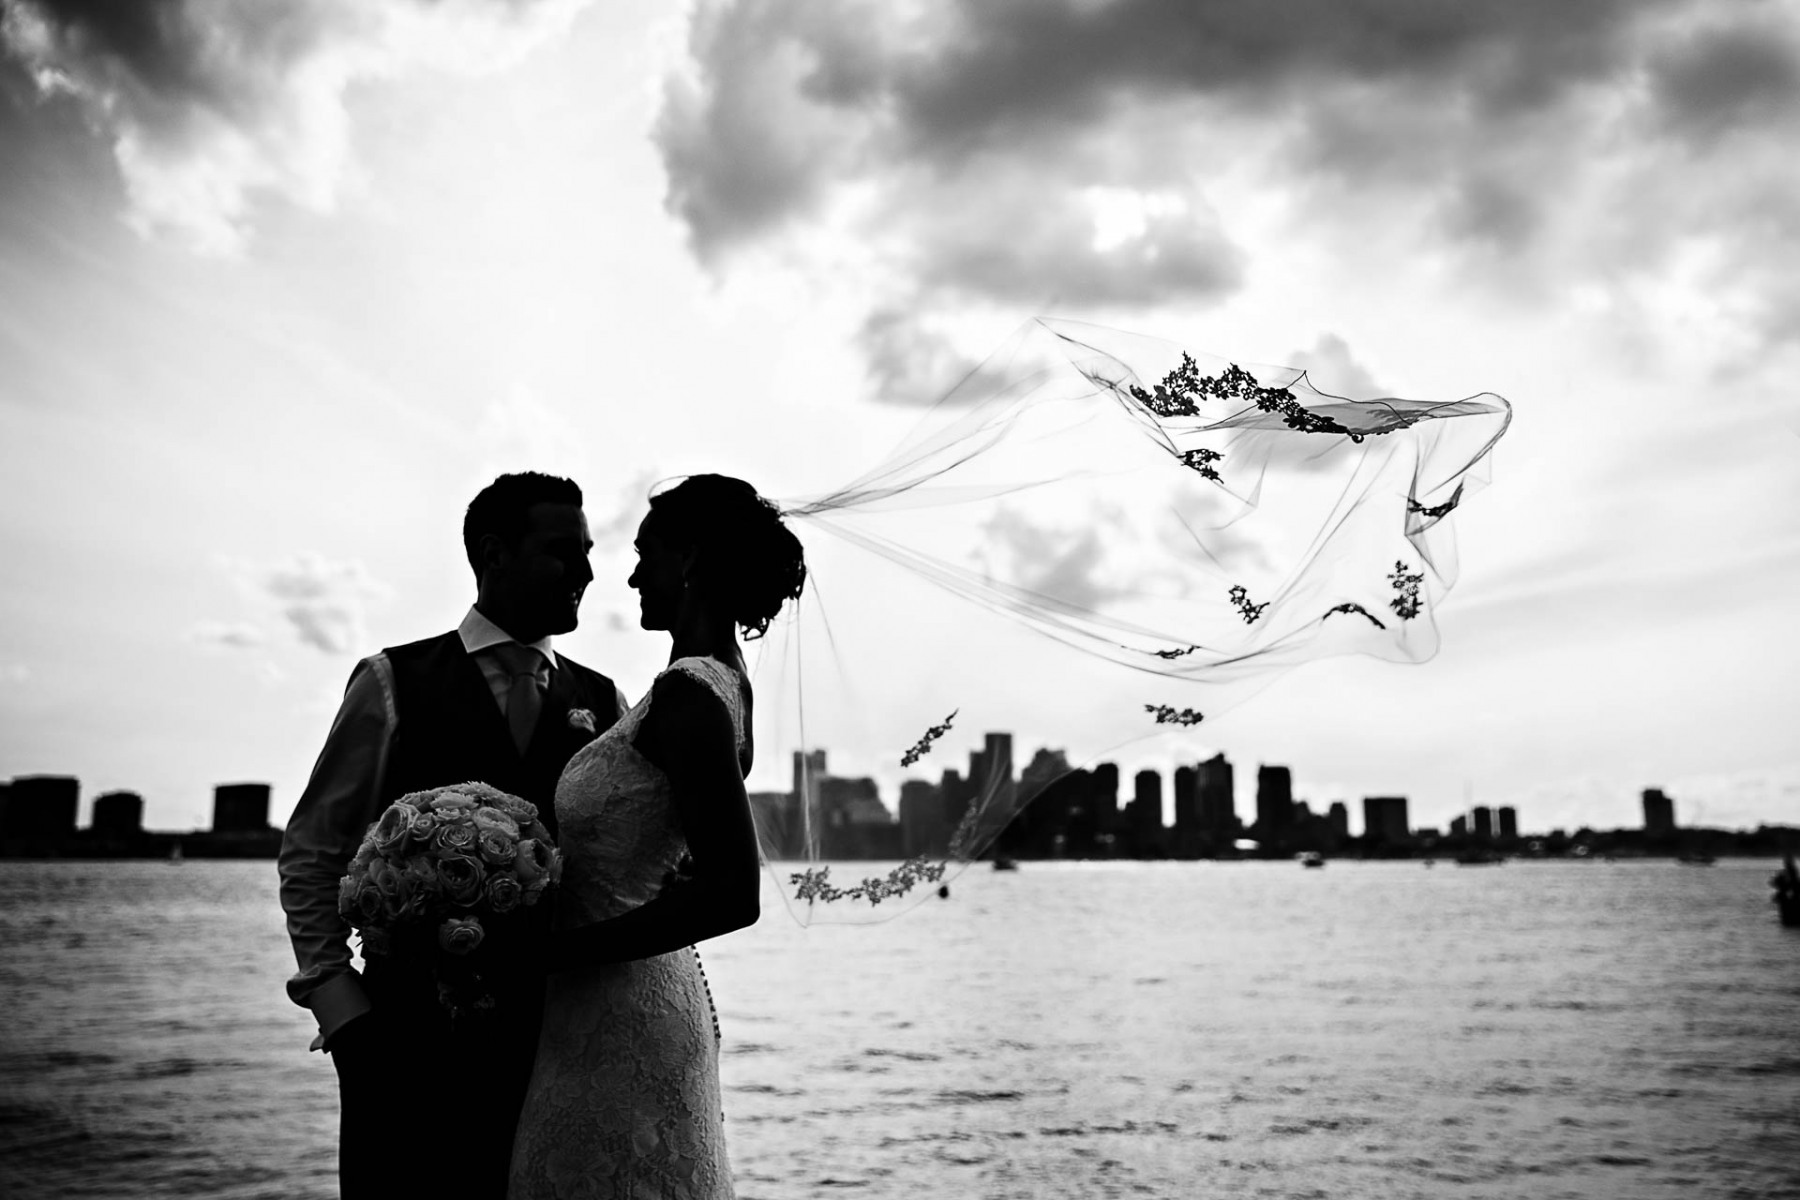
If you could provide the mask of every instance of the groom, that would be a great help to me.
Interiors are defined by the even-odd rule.
[[[279,861],[282,901],[300,970],[287,983],[291,999],[315,1013],[320,1032],[312,1047],[330,1053],[340,1080],[340,1180],[342,1196],[504,1197],[514,1130],[532,1067],[541,1015],[543,975],[521,960],[495,985],[496,1009],[453,1030],[429,973],[377,957],[359,975],[352,965],[347,926],[337,912],[337,886],[364,833],[388,803],[409,792],[477,780],[532,801],[554,838],[556,782],[572,754],[622,715],[626,704],[612,681],[552,650],[552,635],[575,630],[580,599],[593,576],[587,559],[592,546],[577,484],[551,475],[503,474],[474,498],[466,513],[462,541],[478,585],[477,600],[456,630],[375,654],[357,663],[320,756],[286,829]],[[547,927],[549,904],[528,910]]]

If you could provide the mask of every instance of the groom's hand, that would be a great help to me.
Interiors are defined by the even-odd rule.
[[[366,1064],[374,1061],[379,1047],[379,1022],[374,1013],[370,1012],[355,1017],[334,1032],[322,1047],[331,1057],[340,1074],[356,1074]]]

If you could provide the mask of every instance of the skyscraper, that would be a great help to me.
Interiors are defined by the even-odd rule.
[[[1201,825],[1216,852],[1231,849],[1238,834],[1238,823],[1235,811],[1235,784],[1233,767],[1221,752],[1199,764],[1198,799]]]
[[[144,803],[140,795],[126,791],[112,791],[97,797],[94,803],[91,828],[97,833],[111,835],[132,835],[141,832]]]
[[[1190,858],[1199,856],[1201,831],[1198,808],[1198,787],[1199,773],[1195,767],[1181,766],[1175,770],[1173,780],[1173,806],[1174,852],[1177,857]]]
[[[215,789],[212,829],[214,833],[260,833],[269,830],[268,815],[271,791],[270,785],[265,783],[219,784]]]
[[[1407,841],[1410,835],[1407,798],[1400,796],[1377,796],[1363,798],[1364,838],[1371,844],[1399,845]]]
[[[9,785],[5,827],[0,833],[9,838],[54,841],[71,837],[75,832],[80,784],[75,777],[51,775],[16,776]]]
[[[1092,769],[1097,828],[1103,833],[1113,833],[1118,826],[1119,810],[1118,796],[1120,775],[1117,765],[1113,763],[1100,763]]]
[[[945,769],[940,778],[939,789],[942,799],[945,823],[952,841],[970,810],[977,792],[972,782],[955,769]]]
[[[1334,834],[1341,839],[1349,837],[1349,823],[1347,806],[1341,801],[1333,801],[1330,805],[1326,817],[1327,823]]]
[[[1644,816],[1644,829],[1647,835],[1672,835],[1676,829],[1676,825],[1673,800],[1657,787],[1642,791],[1642,804]]]
[[[1485,806],[1477,806],[1472,810],[1474,838],[1480,841],[1489,841],[1493,839],[1494,829],[1491,809]]]
[[[972,779],[984,794],[991,793],[1000,811],[1011,811],[1015,801],[1017,784],[1014,775],[1012,734],[1004,732],[990,732],[985,735],[983,751],[979,752],[981,769],[971,772]]]
[[[1266,848],[1279,849],[1292,822],[1293,813],[1291,771],[1284,766],[1261,766],[1258,771],[1257,794],[1257,821],[1258,841]]]
[[[1142,855],[1163,853],[1163,823],[1161,777],[1157,771],[1147,769],[1138,772],[1134,778],[1134,798],[1127,809],[1135,853]]]
[[[1503,806],[1498,809],[1499,829],[1499,836],[1503,839],[1516,839],[1518,835],[1517,830],[1516,810],[1510,806]]]
[[[803,798],[809,794],[808,783],[824,777],[827,773],[826,751],[822,748],[809,751],[797,750],[793,752],[793,795],[798,798]],[[811,786],[816,799],[816,783],[812,783]]]

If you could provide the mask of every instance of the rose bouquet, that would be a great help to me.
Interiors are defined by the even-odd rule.
[[[409,794],[389,805],[365,835],[339,887],[339,912],[360,932],[365,956],[406,958],[432,966],[442,1003],[455,1015],[490,1010],[495,1002],[483,979],[483,963],[493,957],[491,949],[477,954],[490,939],[518,941],[522,934],[521,911],[537,904],[561,875],[561,859],[531,803],[481,783],[466,783]]]

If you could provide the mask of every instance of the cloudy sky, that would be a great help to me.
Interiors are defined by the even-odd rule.
[[[1517,409],[1487,488],[1458,514],[1464,573],[1438,614],[1444,649],[1423,667],[1344,659],[1300,668],[1207,729],[1234,761],[1290,763],[1302,797],[1408,793],[1419,822],[1446,822],[1464,800],[1519,804],[1525,826],[1635,823],[1638,788],[1664,785],[1684,820],[1733,825],[1800,818],[1800,639],[1792,617],[1800,585],[1800,23],[1789,6],[1752,0],[1531,0],[1472,6],[1386,0],[1176,5],[1124,0],[696,4],[568,0],[0,1],[0,554],[0,774],[77,773],[85,791],[140,790],[153,828],[204,824],[217,781],[272,780],[277,821],[292,808],[356,656],[453,626],[473,595],[456,532],[468,496],[499,469],[571,472],[587,488],[599,579],[565,648],[641,693],[662,649],[633,628],[626,547],[649,482],[682,471],[725,470],[787,497],[825,491],[883,455],[971,360],[1040,313],[1118,325],[1250,361],[1304,364],[1325,388],[1439,400],[1492,390]],[[874,770],[879,748],[842,746],[833,764]],[[770,787],[788,748],[763,751]]]

